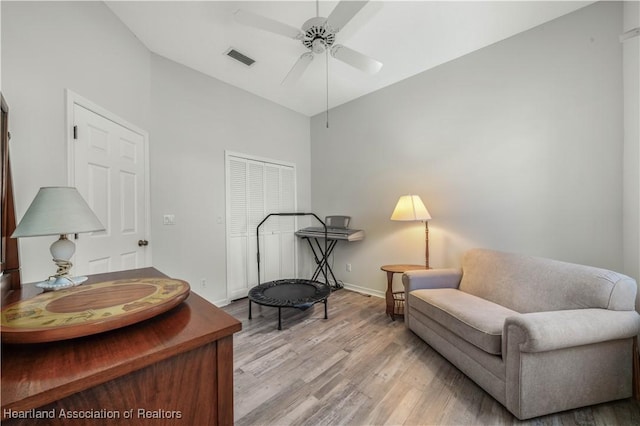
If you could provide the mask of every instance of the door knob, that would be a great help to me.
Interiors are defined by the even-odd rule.
[[[138,246],[142,247],[145,246],[146,246],[150,243],[146,240],[139,240],[138,242]]]

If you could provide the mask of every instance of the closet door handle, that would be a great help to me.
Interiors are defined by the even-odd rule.
[[[139,240],[138,242],[138,246],[141,247],[146,246],[150,243],[146,240]]]

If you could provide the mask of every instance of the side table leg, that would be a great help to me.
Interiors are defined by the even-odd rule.
[[[390,316],[392,320],[395,320],[394,313],[394,306],[392,286],[393,282],[393,277],[394,273],[387,270],[387,290],[385,294],[386,304],[386,314]]]

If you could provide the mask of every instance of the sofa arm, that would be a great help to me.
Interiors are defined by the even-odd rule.
[[[462,277],[462,269],[430,269],[428,270],[418,270],[408,271],[403,274],[402,279],[404,290],[405,309],[404,314],[404,320],[406,328],[410,328],[410,304],[409,293],[414,290],[421,289],[452,288],[458,288]]]
[[[629,338],[636,336],[640,330],[640,315],[635,311],[616,311],[605,309],[578,309],[521,314],[509,317],[505,321],[502,346],[503,354],[507,354],[511,342],[511,350],[516,342],[521,352],[541,352],[614,340]]]
[[[405,293],[418,289],[443,288],[458,288],[462,275],[462,271],[459,269],[431,269],[429,270],[417,270],[405,272],[402,277],[402,281],[405,289]]]

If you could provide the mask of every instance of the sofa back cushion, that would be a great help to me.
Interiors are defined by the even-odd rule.
[[[600,308],[616,310],[633,310],[635,305],[636,282],[627,276],[604,269],[523,255],[499,252],[485,249],[472,249],[465,253],[462,264],[463,274],[459,289],[521,313],[588,308]]]

